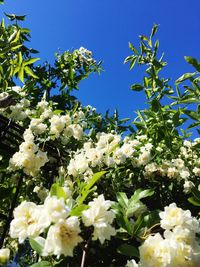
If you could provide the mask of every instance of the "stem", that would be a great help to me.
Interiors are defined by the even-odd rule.
[[[86,256],[88,248],[88,242],[87,242],[84,247],[83,250],[82,258],[81,263],[81,267],[84,267],[85,263]]]

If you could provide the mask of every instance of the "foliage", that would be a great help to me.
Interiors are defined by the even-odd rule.
[[[2,20],[0,29],[0,123],[7,122],[6,127],[0,125],[1,140],[0,153],[1,182],[0,187],[1,246],[9,248],[11,252],[0,250],[0,263],[5,265],[9,259],[22,266],[126,266],[153,266],[164,266],[190,266],[198,266],[199,257],[198,222],[198,208],[200,201],[200,194],[198,188],[200,181],[200,153],[199,149],[200,139],[190,140],[190,129],[199,126],[199,78],[200,64],[195,58],[185,57],[186,61],[195,68],[195,72],[185,74],[176,80],[173,86],[169,79],[162,78],[160,73],[167,64],[159,54],[159,41],[154,39],[158,28],[155,24],[149,37],[140,36],[140,45],[138,50],[130,43],[131,55],[124,60],[130,63],[130,69],[137,65],[146,67],[142,83],[135,83],[130,86],[133,91],[143,91],[147,100],[147,108],[136,112],[137,116],[131,125],[127,125],[127,119],[120,119],[117,110],[110,116],[108,112],[103,116],[90,106],[84,107],[73,95],[73,90],[78,90],[80,82],[92,73],[101,71],[101,62],[97,63],[90,51],[82,47],[73,51],[67,51],[56,55],[53,65],[47,62],[38,64],[40,58],[33,56],[39,52],[27,46],[30,39],[30,30],[19,25],[26,17],[13,14],[5,14],[10,21],[8,25]],[[163,260],[163,246],[169,259],[168,265]],[[177,255],[173,254],[171,247],[177,247]]]

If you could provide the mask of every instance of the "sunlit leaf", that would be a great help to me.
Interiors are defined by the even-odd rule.
[[[63,188],[57,184],[55,182],[51,187],[50,191],[50,195],[52,196],[56,196],[58,198],[64,198],[64,199],[66,198],[66,194]]]

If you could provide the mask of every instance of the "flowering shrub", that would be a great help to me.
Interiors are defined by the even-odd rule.
[[[129,44],[132,54],[124,60],[130,63],[131,70],[136,63],[147,67],[142,83],[133,84],[130,88],[134,91],[144,91],[147,98],[148,109],[137,111],[137,116],[131,125],[127,125],[126,120],[121,120],[116,112],[112,115],[101,115],[91,106],[83,106],[72,94],[74,89],[78,89],[80,82],[92,73],[101,71],[101,63],[97,63],[90,51],[82,47],[73,51],[67,51],[62,54],[57,54],[53,64],[35,65],[38,59],[31,56],[38,52],[25,46],[30,37],[28,29],[20,27],[19,23],[25,17],[6,14],[12,22],[7,27],[2,19],[0,37],[1,42],[0,97],[0,115],[8,120],[6,127],[0,127],[1,138],[0,143],[0,180],[0,197],[1,201],[0,212],[1,221],[0,228],[1,235],[0,264],[10,266],[12,261],[19,266],[47,267],[54,266],[89,266],[166,267],[178,266],[182,267],[199,266],[200,258],[199,230],[200,182],[200,138],[191,139],[189,129],[195,128],[199,134],[199,79],[200,63],[195,59],[186,56],[186,61],[196,69],[195,73],[186,73],[175,81],[176,93],[168,79],[160,77],[160,72],[167,64],[157,54],[159,42],[153,40],[158,26],[153,27],[150,37],[140,36],[140,50]],[[182,92],[181,82],[187,82],[186,89]],[[24,133],[19,136],[15,135],[16,130]],[[183,123],[188,120],[189,128]]]

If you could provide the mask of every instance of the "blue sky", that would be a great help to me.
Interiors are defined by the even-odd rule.
[[[200,59],[200,52],[199,48],[200,38],[200,23],[199,18],[200,0],[170,0],[166,1],[156,0],[61,0],[54,1],[44,0],[6,0],[5,4],[0,6],[2,17],[4,12],[13,13],[20,15],[27,14],[27,19],[23,25],[31,29],[32,40],[30,46],[40,51],[40,57],[42,61],[48,60],[52,60],[55,52],[59,49],[62,51],[83,46],[93,51],[95,59],[104,61],[103,66],[105,70],[100,76],[94,75],[80,84],[80,90],[77,95],[84,105],[90,104],[97,108],[97,112],[105,112],[108,108],[112,111],[117,107],[121,117],[134,117],[134,111],[143,108],[145,99],[143,95],[133,92],[129,89],[131,84],[140,81],[141,72],[136,69],[130,72],[127,64],[123,64],[124,58],[130,54],[128,43],[130,40],[134,45],[138,45],[138,35],[143,34],[148,35],[154,23],[160,24],[158,35],[157,35],[160,40],[160,49],[165,52],[165,60],[169,61],[165,73],[165,77],[169,77],[173,80],[179,77],[182,73],[193,70],[185,62],[183,58],[185,55],[192,56]]]

